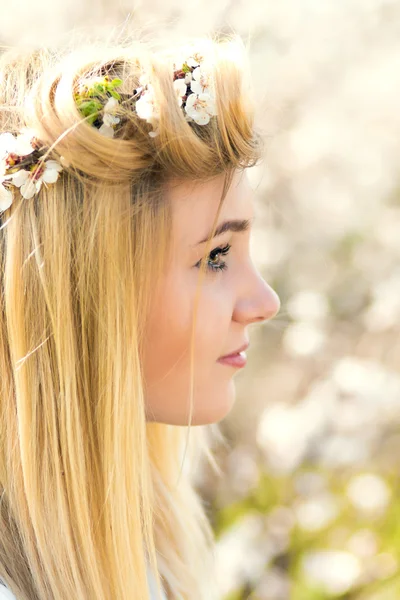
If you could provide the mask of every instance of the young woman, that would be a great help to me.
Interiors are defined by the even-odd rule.
[[[279,298],[257,272],[249,253],[254,197],[246,171],[263,157],[262,136],[254,130],[253,102],[247,80],[246,50],[238,35],[222,39],[207,37],[156,51],[140,40],[29,51],[8,50],[1,56],[0,170],[0,580],[0,598],[23,600],[121,600],[130,599],[211,600],[217,596],[213,566],[213,533],[190,475],[203,452],[212,463],[205,429],[189,426],[216,424],[230,412],[235,396],[233,377],[244,364],[250,324],[272,318],[279,310]]]

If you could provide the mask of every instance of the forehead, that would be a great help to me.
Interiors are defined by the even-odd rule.
[[[204,238],[211,230],[219,205],[224,183],[224,176],[222,175],[208,182],[196,183],[175,180],[168,183],[166,192],[168,201],[171,207],[173,232],[176,243],[188,245],[192,245]],[[226,219],[253,219],[254,191],[251,186],[246,171],[235,173],[223,203],[218,221],[221,222]]]

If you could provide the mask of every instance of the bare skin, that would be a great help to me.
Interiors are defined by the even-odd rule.
[[[235,400],[235,387],[233,377],[240,369],[218,362],[219,358],[235,351],[249,340],[249,325],[274,318],[280,308],[280,298],[262,277],[253,263],[249,246],[254,208],[254,193],[245,171],[236,173],[222,207],[218,225],[228,220],[249,220],[249,227],[244,231],[226,231],[214,238],[208,260],[213,266],[225,264],[226,268],[214,270],[209,265],[202,283],[195,335],[194,372],[194,403],[192,425],[200,425],[218,422],[228,414]],[[223,176],[212,181],[200,184],[176,182],[167,191],[173,214],[172,251],[169,265],[154,291],[154,298],[144,351],[144,367],[147,420],[177,425],[187,425],[189,420],[190,376],[190,340],[193,309],[199,272],[199,262],[205,254],[205,243],[197,243],[206,237],[212,227],[222,190]],[[224,254],[215,252],[215,248],[225,248]]]

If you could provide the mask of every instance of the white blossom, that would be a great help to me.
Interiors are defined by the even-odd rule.
[[[178,104],[179,108],[182,104],[183,100],[182,98],[186,95],[187,88],[187,84],[185,83],[185,79],[176,79],[173,83],[174,89],[176,93],[178,101]]]
[[[201,67],[196,67],[192,73],[191,90],[198,95],[202,93],[206,93],[213,97],[213,86],[212,77],[210,72]]]
[[[35,194],[40,188],[40,183],[38,180],[38,186],[36,186],[36,182],[32,179],[30,171],[22,170],[22,169],[12,176],[12,184],[19,188],[23,197],[27,199],[32,198]]]
[[[153,129],[157,127],[159,118],[159,114],[155,99],[154,90],[153,86],[151,84],[147,84],[148,88],[139,99],[135,102],[136,111],[139,117],[145,120],[154,127]],[[159,130],[155,129],[154,131],[149,132],[149,136],[154,137],[159,134]]]
[[[183,106],[183,99],[186,95],[188,85],[193,93],[187,97],[185,105],[185,111],[187,116],[187,120],[192,120],[201,125],[207,124],[212,116],[217,114],[216,104],[213,92],[212,79],[210,70],[199,66],[203,58],[198,54],[194,53],[185,60],[178,59],[173,62],[175,72],[182,70],[185,64],[193,70],[192,72],[186,72],[184,77],[174,80],[173,85],[179,107]],[[144,72],[139,79],[141,84],[146,89],[136,102],[136,111],[139,117],[145,120],[153,126],[153,130],[148,134],[152,137],[159,135],[159,130],[158,126],[160,115],[156,104],[153,86],[149,82],[147,75]]]
[[[114,125],[120,123],[120,118],[115,116],[115,111],[119,105],[118,100],[111,96],[107,102],[104,107],[103,121],[103,125],[100,127],[99,132],[106,137],[110,138],[114,137]]]
[[[36,133],[33,129],[23,128],[19,134],[16,139],[16,146],[15,153],[21,156],[25,156],[31,154],[35,148],[33,147],[32,142],[33,138],[37,137]]]
[[[154,124],[153,127],[153,131],[150,131],[149,134],[150,137],[154,137],[158,136],[160,132],[159,128],[154,129]]]
[[[3,212],[11,206],[13,197],[12,196],[12,192],[2,184],[6,181],[10,181],[15,186],[14,179],[18,183],[20,180],[20,186],[25,180],[25,176],[19,173],[29,173],[22,170],[18,171],[17,173],[13,174],[6,175],[6,170],[7,166],[4,158],[1,162],[0,191],[0,211]]]
[[[17,187],[21,187],[27,180],[30,174],[30,172],[26,170],[22,169],[21,169],[15,173],[6,177],[11,180],[13,184]]]
[[[53,184],[57,181],[59,174],[62,170],[61,164],[54,160],[45,161],[42,174],[39,177],[35,178],[35,172],[30,172],[22,169],[12,176],[12,182],[15,186],[20,188],[21,195],[26,199],[32,198],[35,194],[39,192],[43,182]]]
[[[174,71],[181,71],[185,63],[191,68],[195,68],[199,66],[199,61],[195,59],[192,55],[185,59],[182,58],[182,54],[180,51],[178,56],[177,54],[173,59],[173,65]]]
[[[9,181],[16,186],[15,181],[21,185],[25,182],[26,176],[23,174],[28,172],[21,170],[14,174],[7,174],[8,165],[5,158],[11,153],[20,156],[26,156],[32,153],[35,149],[32,144],[32,140],[37,136],[33,129],[23,128],[16,137],[11,132],[6,132],[0,135],[0,211],[2,212],[8,209],[12,203],[12,192],[3,185],[4,181]]]
[[[5,178],[7,171],[8,166],[6,161],[6,157],[0,159],[0,177],[2,181]]]
[[[12,195],[11,191],[7,189],[1,183],[0,188],[0,212],[4,211],[10,207],[12,203]]]
[[[294,510],[298,524],[303,530],[310,531],[317,531],[329,525],[337,516],[339,512],[339,506],[335,497],[330,492],[324,492],[307,499],[299,500],[295,503]]]
[[[154,89],[152,85],[148,83],[148,89],[144,91],[140,98],[136,102],[136,111],[139,117],[148,121],[155,118],[158,113],[155,103]]]
[[[347,495],[354,506],[362,511],[369,512],[381,512],[385,510],[390,501],[391,491],[384,479],[372,473],[363,473],[354,477],[349,483],[347,487]]]
[[[60,172],[63,170],[61,165],[55,160],[49,160],[45,162],[45,168],[41,180],[46,183],[55,183],[57,180]]]
[[[304,555],[302,563],[302,569],[307,578],[322,587],[327,594],[332,595],[342,595],[351,590],[357,584],[362,573],[362,562],[355,556],[349,552],[323,549],[308,552]]]
[[[283,346],[290,356],[313,356],[322,349],[327,340],[327,336],[322,327],[313,322],[300,321],[298,322],[292,322],[285,330],[283,338]]]
[[[9,153],[13,151],[14,147],[15,147],[16,139],[12,134],[7,132],[0,135],[0,156],[3,158]]]
[[[35,149],[32,145],[32,140],[36,135],[34,130],[26,128],[23,128],[20,133],[16,137],[9,132],[4,133],[0,135],[0,156],[4,158],[8,154],[13,153],[19,156],[26,156],[32,153]]]
[[[103,125],[99,128],[99,132],[105,137],[109,138],[113,138],[114,136],[114,129],[110,126],[103,123]]]
[[[197,94],[193,92],[187,99],[185,107],[186,113],[197,123],[201,125],[206,125],[209,121],[211,116],[217,115],[214,98],[206,93]]]

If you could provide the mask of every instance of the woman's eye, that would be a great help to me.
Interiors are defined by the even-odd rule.
[[[212,271],[221,271],[227,268],[226,262],[219,260],[219,256],[222,255],[224,256],[227,255],[231,247],[230,243],[225,245],[227,246],[221,247],[217,247],[211,251],[207,258],[207,268]],[[201,259],[195,266],[199,268],[201,264]]]

